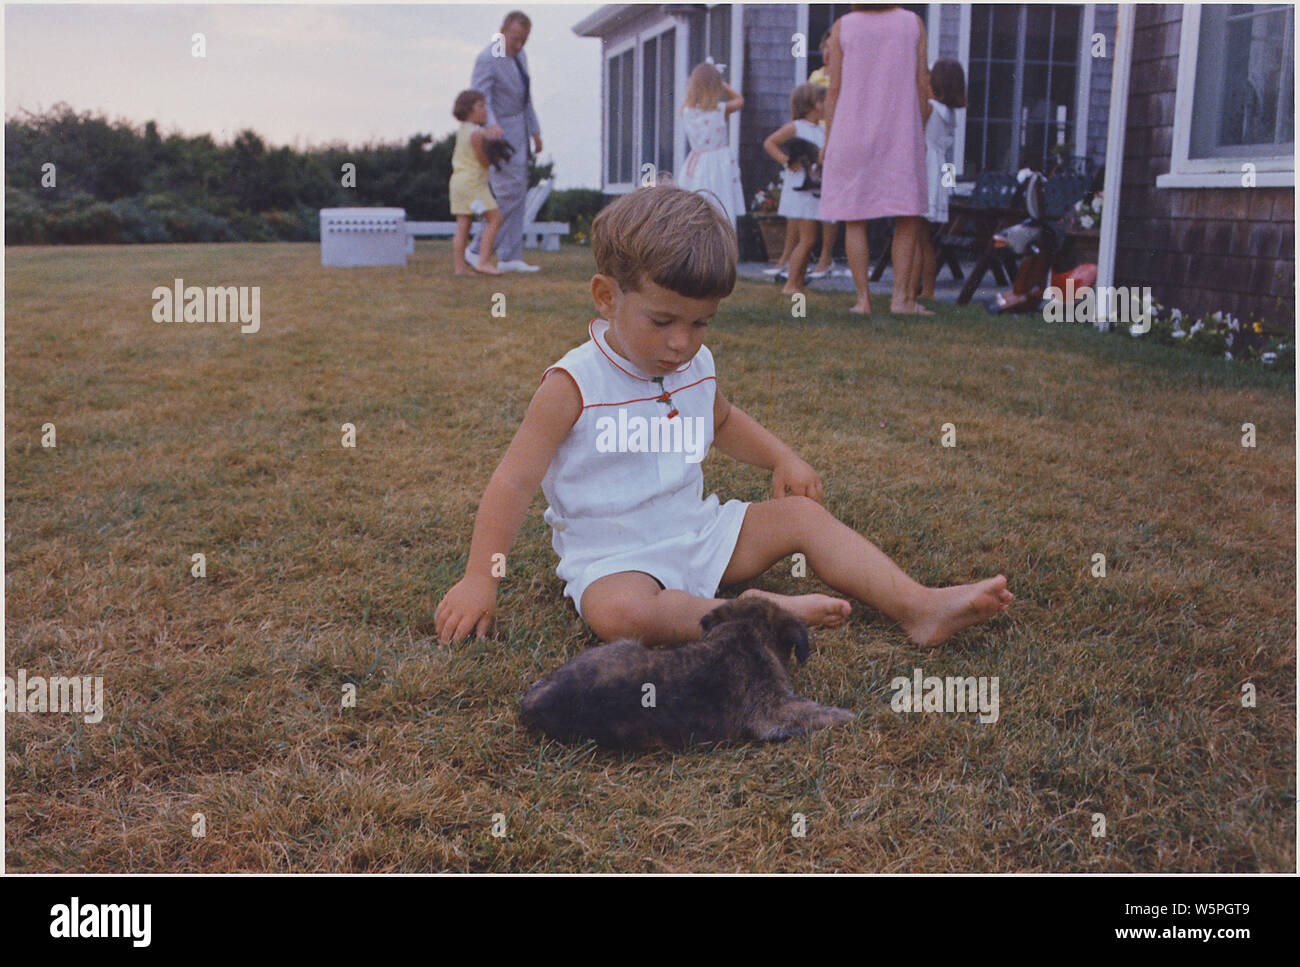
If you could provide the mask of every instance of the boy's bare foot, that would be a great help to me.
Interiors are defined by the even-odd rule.
[[[805,290],[801,287],[791,287],[788,285],[781,290],[783,294],[789,295],[798,294],[806,294]]]
[[[472,276],[476,273],[467,265],[460,267],[456,267],[454,271],[454,275],[459,276]]]
[[[902,622],[910,640],[918,644],[930,646],[940,644],[965,627],[987,620],[1005,608],[1015,597],[1007,588],[1007,579],[1000,574],[993,578],[970,584],[925,590],[925,602],[914,617]]]
[[[793,614],[811,627],[832,627],[843,623],[847,618],[852,608],[848,601],[816,593],[793,596],[774,593],[756,589],[749,589],[741,593],[740,597],[755,596],[766,598],[788,612]]]
[[[870,315],[872,311],[869,302],[857,302],[849,310],[849,312],[857,314]]]
[[[501,275],[506,274],[498,268],[490,264],[481,263],[473,267],[476,272],[488,275]]]

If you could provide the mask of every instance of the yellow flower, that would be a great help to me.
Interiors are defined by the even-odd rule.
[[[1260,322],[1256,321],[1253,325],[1254,332],[1258,334],[1263,332]]]

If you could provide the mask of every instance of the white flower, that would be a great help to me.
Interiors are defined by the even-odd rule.
[[[1204,322],[1199,320],[1190,328],[1188,335],[1195,335],[1199,331],[1204,328]]]
[[[1183,317],[1181,310],[1177,308],[1170,309],[1171,318],[1176,321],[1181,321]]]
[[[1130,327],[1130,335],[1134,337],[1138,337],[1145,334],[1150,328],[1137,324],[1132,324]]]
[[[1240,332],[1240,323],[1238,319],[1229,314],[1227,317],[1229,328],[1234,332]]]
[[[1233,358],[1232,353],[1229,351],[1225,351],[1225,359],[1230,360],[1234,359]]]
[[[1171,333],[1172,338],[1183,338],[1188,334],[1180,329],[1175,328]]]
[[[1269,351],[1264,353],[1261,358],[1261,361],[1266,365],[1272,365],[1276,364],[1278,357],[1276,352]]]
[[[1093,216],[1086,214],[1080,216],[1080,225],[1085,229],[1090,229],[1095,225],[1095,220]]]

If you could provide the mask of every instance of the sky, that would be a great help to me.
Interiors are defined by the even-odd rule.
[[[470,84],[473,62],[510,9],[524,9],[534,24],[525,49],[544,142],[541,161],[554,160],[556,188],[599,187],[600,40],[575,36],[571,27],[600,6],[519,2],[512,4],[369,4],[191,5],[7,4],[4,13],[4,105],[7,119],[24,109],[39,112],[61,101],[77,109],[137,123],[156,120],[162,133],[209,134],[223,143],[250,127],[270,145],[302,147],[335,142],[404,141],[423,131],[440,138],[458,126],[450,111],[456,94]],[[190,53],[193,33],[205,34],[206,58]]]

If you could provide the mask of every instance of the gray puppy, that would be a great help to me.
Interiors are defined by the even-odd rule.
[[[854,719],[854,713],[794,696],[786,669],[792,652],[801,664],[809,655],[809,637],[804,623],[765,599],[753,596],[731,600],[700,619],[705,633],[700,640],[674,648],[653,649],[626,638],[587,650],[532,686],[522,699],[521,717],[526,724],[558,740],[593,739],[602,746],[625,749],[680,748],[692,742],[778,741]]]

